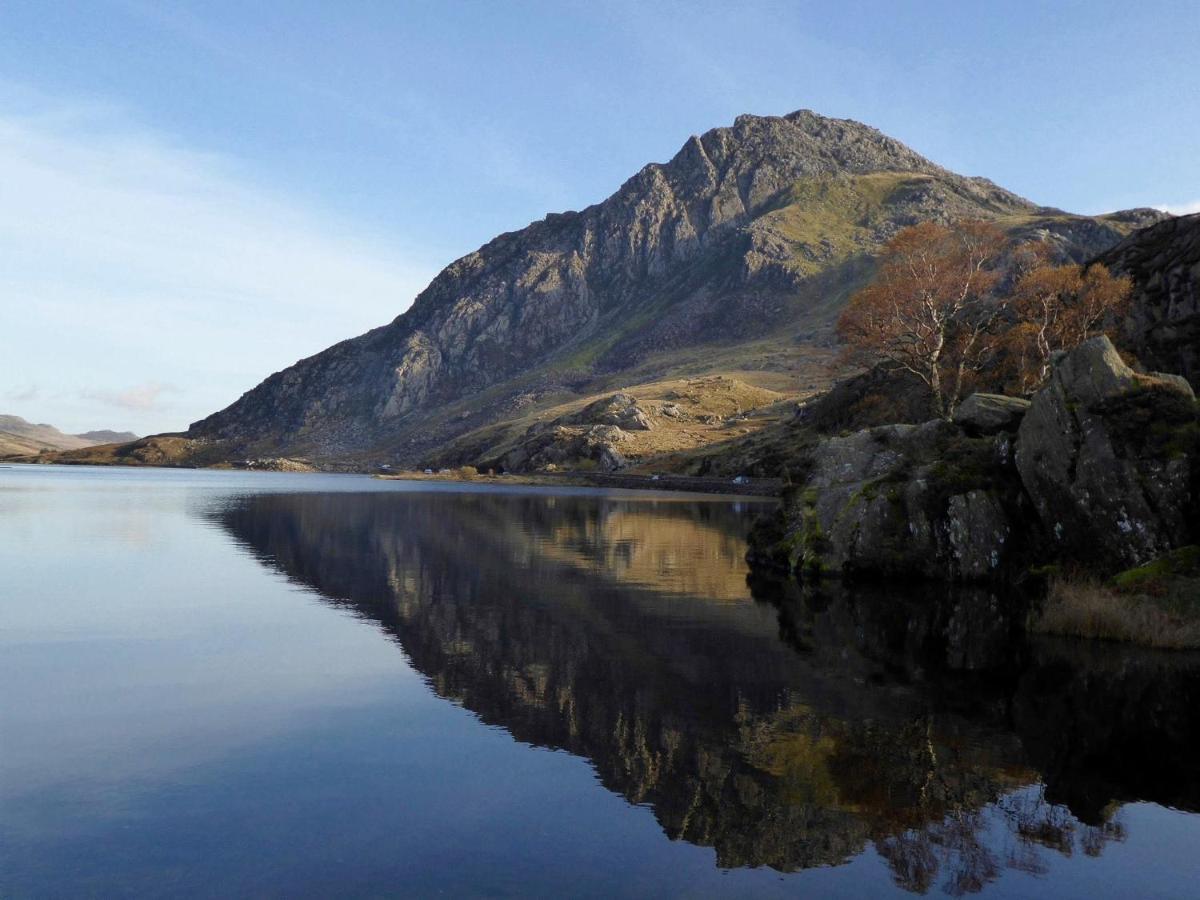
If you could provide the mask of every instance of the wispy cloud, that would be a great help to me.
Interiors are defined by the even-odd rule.
[[[7,391],[4,395],[7,400],[19,403],[35,401],[41,397],[41,390],[37,385],[31,384],[27,384]]]
[[[433,272],[379,238],[265,190],[236,160],[187,148],[138,124],[110,106],[58,102],[0,83],[0,304],[0,351],[6,374],[50,388],[39,416],[78,429],[104,424],[80,402],[108,403],[141,413],[136,426],[146,431],[178,428],[227,404],[263,377],[330,344],[386,322],[405,309]],[[170,408],[185,421],[162,421],[162,384],[179,386]],[[78,390],[79,384],[139,384],[124,391]]]
[[[162,409],[161,397],[165,394],[178,392],[175,387],[154,382],[147,382],[120,390],[91,389],[81,392],[84,399],[95,400],[122,409],[136,411],[150,411]]]
[[[1196,200],[1189,203],[1169,204],[1161,204],[1158,208],[1173,215],[1187,215],[1196,213],[1200,213],[1200,200]]]

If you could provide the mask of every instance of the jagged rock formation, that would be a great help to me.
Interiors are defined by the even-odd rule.
[[[1196,388],[1200,388],[1200,213],[1167,220],[1137,232],[1100,256],[1097,260],[1115,271],[1129,275],[1135,284],[1131,313],[1125,324],[1125,335],[1131,348],[1142,362],[1151,368],[1182,374]]]
[[[773,342],[792,356],[831,343],[830,325],[843,299],[870,274],[872,253],[900,228],[925,219],[989,218],[1020,234],[1034,234],[1055,241],[1066,254],[1083,259],[1111,245],[1154,212],[1083,218],[1036,206],[986,180],[956,176],[868,126],[802,111],[783,117],[741,116],[733,125],[690,138],[670,163],[648,165],[605,201],[582,211],[558,214],[496,239],[447,267],[397,320],[276,373],[228,408],[192,425],[187,436],[223,442],[233,455],[308,455],[316,460],[370,454],[376,461],[414,461],[468,432],[511,415],[524,404],[583,390],[599,377],[628,372],[627,385],[652,372],[661,377],[680,365],[678,350],[708,346],[724,348],[690,364],[761,366],[762,342]]]
[[[1194,542],[1200,518],[1200,408],[1187,381],[1177,375],[1141,375],[1127,367],[1107,337],[1097,337],[1056,359],[1050,382],[1035,395],[1026,412],[1024,402],[1003,403],[995,397],[969,398],[961,421],[883,426],[818,441],[808,453],[808,471],[785,499],[783,510],[757,527],[751,554],[756,563],[802,571],[973,580],[1016,576],[1034,562],[1056,559],[1090,564],[1103,572],[1140,564],[1168,551]]]

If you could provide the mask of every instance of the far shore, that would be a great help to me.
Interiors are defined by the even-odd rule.
[[[461,469],[373,471],[354,468],[319,468],[310,464],[287,460],[294,465],[280,466],[276,459],[265,465],[241,465],[224,462],[207,466],[128,464],[105,459],[42,458],[12,458],[0,460],[0,466],[49,464],[122,468],[208,469],[212,470],[365,475],[384,480],[395,480],[558,487],[594,487],[672,492],[733,495],[777,501],[783,485],[782,480],[770,478],[693,476],[659,473],[585,472],[576,471],[490,474],[465,472]]]
[[[373,477],[388,480],[397,480],[511,484],[542,486],[575,486],[736,495],[776,500],[783,485],[780,479],[742,477],[738,478],[651,474],[584,472],[539,473],[465,474],[456,469],[434,471],[408,470],[377,474]]]

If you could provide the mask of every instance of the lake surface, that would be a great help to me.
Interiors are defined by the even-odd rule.
[[[979,893],[991,897],[1197,897],[1200,883],[1200,658],[1062,641],[1021,641],[987,592],[803,591],[795,584],[746,584],[743,535],[760,505],[743,500],[581,490],[494,489],[317,475],[45,467],[0,467],[0,897],[435,895],[866,896]]]

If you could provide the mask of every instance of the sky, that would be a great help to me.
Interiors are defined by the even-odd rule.
[[[1039,203],[1088,214],[1141,205],[1200,212],[1200,2],[1178,2],[802,2],[400,2],[227,2],[4,0],[0,3],[0,411],[74,432],[106,427],[145,433],[180,429],[230,403],[275,370],[396,317],[442,267],[497,235],[546,215],[599,202],[647,162],[668,160],[690,135],[731,123],[739,113],[782,114],[801,108],[867,122],[955,172],[986,177]]]

